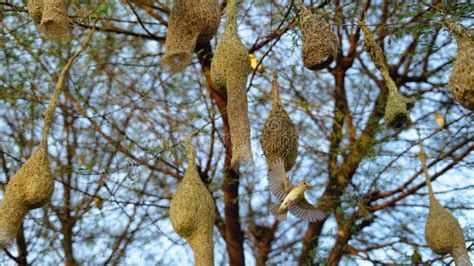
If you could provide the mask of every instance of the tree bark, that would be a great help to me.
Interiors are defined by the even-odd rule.
[[[63,186],[63,190],[64,204],[63,214],[60,218],[61,224],[61,231],[63,235],[63,239],[61,241],[64,250],[65,260],[65,265],[69,266],[73,266],[77,264],[74,257],[73,242],[73,228],[76,222],[75,218],[71,216],[71,191],[72,173],[66,173],[64,183],[65,181],[66,186]],[[73,125],[73,119],[69,112],[64,108],[62,108],[64,114],[64,124],[66,135],[67,165],[72,169],[75,146],[71,141],[75,141],[73,137],[71,137],[71,132]],[[67,82],[64,86],[66,86]]]

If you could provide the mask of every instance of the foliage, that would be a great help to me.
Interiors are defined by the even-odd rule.
[[[170,201],[188,166],[181,140],[191,132],[200,131],[195,139],[196,165],[200,177],[210,189],[216,205],[214,237],[216,263],[243,264],[301,264],[319,261],[331,263],[409,263],[415,246],[426,263],[451,262],[452,257],[439,257],[427,247],[424,238],[424,225],[428,210],[428,198],[420,165],[416,158],[418,150],[416,129],[420,130],[426,150],[428,166],[438,201],[460,221],[472,259],[473,174],[473,113],[454,102],[447,88],[448,79],[456,53],[456,42],[440,23],[441,17],[471,27],[473,5],[461,1],[435,4],[402,1],[306,1],[307,6],[331,25],[338,37],[341,52],[328,69],[317,72],[306,70],[301,61],[301,41],[296,8],[287,1],[244,1],[237,19],[239,34],[244,44],[269,71],[279,73],[281,100],[296,127],[299,137],[298,158],[289,175],[293,183],[308,179],[314,187],[306,196],[311,201],[330,211],[328,220],[310,224],[292,219],[283,223],[275,222],[267,210],[271,200],[266,181],[266,162],[258,140],[271,107],[271,78],[264,74],[250,74],[247,90],[255,167],[242,176],[231,168],[229,125],[225,115],[226,99],[210,82],[210,63],[217,39],[197,45],[190,67],[172,76],[161,65],[171,1],[154,1],[153,6],[142,7],[117,1],[71,1],[68,12],[72,27],[70,39],[63,44],[43,40],[22,1],[0,1],[0,178],[3,199],[6,183],[33,152],[41,139],[42,114],[53,92],[54,84],[63,62],[80,46],[92,26],[98,28],[88,48],[71,68],[64,93],[60,98],[49,143],[50,162],[55,178],[55,191],[50,205],[28,213],[14,247],[1,251],[0,264],[88,264],[116,264],[133,265],[149,263],[182,265],[192,263],[192,251],[173,230],[168,215]],[[405,130],[384,129],[382,121],[388,92],[382,76],[363,49],[363,35],[357,25],[364,13],[367,25],[385,54],[391,78],[402,93],[418,100],[410,113],[412,125]],[[434,113],[440,114],[445,122],[442,128],[436,124]],[[217,36],[218,41],[224,29],[221,24]]]

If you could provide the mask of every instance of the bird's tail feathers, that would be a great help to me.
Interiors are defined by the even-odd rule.
[[[270,210],[272,214],[273,215],[274,215],[276,220],[281,221],[286,221],[287,219],[287,211],[282,212],[278,209],[281,207],[277,204],[270,204]]]

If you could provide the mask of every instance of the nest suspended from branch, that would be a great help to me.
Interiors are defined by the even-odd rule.
[[[54,178],[49,164],[49,160],[47,152],[47,140],[43,139],[39,147],[9,181],[7,186],[2,204],[0,206],[0,245],[6,247],[12,243],[16,236],[24,218],[28,211],[41,207],[50,201],[52,195],[54,190]],[[45,123],[45,128],[51,125]]]
[[[63,86],[66,75],[73,62],[85,48],[91,39],[93,32],[92,30],[82,46],[68,61],[62,70],[57,82],[53,95],[44,114],[44,121],[42,135],[42,139],[38,148],[8,182],[2,203],[0,205],[0,247],[5,248],[13,242],[21,226],[23,219],[30,209],[31,210],[42,207],[50,201],[54,190],[54,177],[50,167],[48,154],[47,150],[48,146],[48,139],[49,131],[53,123],[56,104]]]
[[[211,77],[218,90],[223,91],[227,93],[227,112],[229,119],[230,131],[232,146],[232,167],[236,169],[243,164],[250,164],[253,160],[250,137],[251,132],[248,114],[247,92],[246,88],[248,76],[251,72],[251,68],[249,58],[248,51],[241,41],[237,33],[237,23],[236,21],[238,4],[236,0],[230,0],[227,6],[227,16],[225,30],[221,39],[216,47],[216,51],[211,64]]]
[[[68,36],[69,32],[69,18],[67,14],[68,5],[68,1],[62,0],[43,0],[44,6],[40,25],[39,26],[39,30],[48,38],[56,40],[62,40]]]
[[[456,59],[453,64],[453,69],[449,79],[448,87],[455,100],[465,107],[473,111],[474,111],[474,42],[470,34],[466,28],[448,21],[444,21],[445,26],[453,33],[457,43],[457,54]]]
[[[266,157],[269,164],[270,165],[279,158],[284,159],[285,169],[287,172],[293,167],[296,161],[298,150],[298,137],[296,129],[291,119],[281,103],[278,83],[277,78],[277,74],[273,72],[272,91],[272,108],[268,117],[265,123],[260,141],[262,145],[263,152]]]
[[[301,5],[299,13],[301,22],[300,21],[300,26],[302,37],[303,46],[302,49],[302,57],[305,67],[311,70],[320,70],[329,66],[337,56],[338,48],[338,40],[330,25],[320,18],[313,15],[310,10],[303,5]]]
[[[170,218],[174,229],[178,235],[187,240],[193,250],[194,256],[194,265],[213,265],[214,261],[213,228],[215,217],[215,206],[214,201],[210,193],[200,177],[195,164],[195,152],[192,146],[190,135],[185,141],[188,160],[188,168],[172,199],[170,206]]]
[[[386,126],[390,128],[401,129],[407,128],[411,122],[409,111],[414,105],[414,100],[408,98],[399,92],[394,81],[390,76],[386,59],[382,50],[376,42],[372,34],[364,23],[360,21],[360,25],[364,33],[365,38],[364,43],[364,47],[365,49],[376,66],[381,72],[389,92],[385,109],[384,119]]]
[[[220,10],[216,0],[175,0],[173,6],[170,17],[165,44],[165,54],[161,62],[167,66],[172,73],[178,72],[184,70],[186,66],[191,63],[192,55],[197,42],[205,42],[211,40],[216,33],[220,20]]]
[[[385,122],[388,127],[398,129],[402,129],[408,127],[411,123],[409,111],[414,105],[414,100],[410,99],[399,93],[394,82],[387,83],[389,91],[387,102],[384,114],[384,118]]]
[[[10,180],[7,186],[2,204],[0,206],[0,245],[7,247],[12,243],[16,236],[24,218],[28,211],[42,206],[50,201],[54,188],[54,177],[50,169],[48,156],[44,146],[42,144]]]
[[[432,250],[434,252],[439,255],[451,254],[453,257],[457,265],[471,265],[469,257],[465,246],[465,242],[462,229],[459,223],[452,214],[439,203],[435,197],[428,172],[426,161],[426,156],[420,139],[420,149],[419,158],[422,164],[427,186],[429,191],[429,213],[426,221],[425,230],[425,238],[428,245]]]
[[[28,12],[30,16],[36,24],[40,24],[42,17],[44,5],[44,0],[28,0],[27,3]]]
[[[44,144],[39,147],[9,181],[5,194],[5,200],[15,202],[20,202],[30,210],[39,208],[49,202],[54,189],[54,177],[50,168],[48,156],[45,145]]]

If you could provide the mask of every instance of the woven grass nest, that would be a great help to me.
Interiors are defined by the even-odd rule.
[[[54,190],[54,178],[49,164],[49,160],[47,152],[47,143],[43,137],[43,140],[38,148],[8,182],[2,203],[0,205],[0,247],[7,247],[12,243],[16,236],[24,218],[28,211],[39,208],[49,202]]]
[[[54,120],[56,104],[62,89],[66,75],[73,62],[87,46],[91,39],[94,30],[88,36],[86,40],[79,50],[69,59],[63,68],[59,76],[54,93],[44,113],[44,118],[42,134],[42,138],[38,148],[8,182],[2,203],[0,205],[0,248],[5,248],[12,244],[22,224],[23,219],[29,211],[43,206],[49,202],[52,196],[54,189],[54,177],[50,167],[48,153],[48,138],[49,132]]]
[[[49,164],[49,159],[47,149],[47,138],[54,116],[54,110],[58,92],[56,91],[48,107],[45,112],[42,140],[38,148],[8,182],[2,203],[0,205],[0,247],[5,248],[12,244],[22,224],[22,222],[28,211],[42,207],[49,202],[54,190],[54,177]]]
[[[34,1],[38,3],[42,2],[43,4],[41,20],[39,27],[40,32],[47,38],[60,41],[67,37],[69,33],[69,18],[67,14],[68,5],[68,1],[60,0],[44,0],[42,1]]]
[[[411,123],[409,111],[414,105],[414,101],[411,99],[406,97],[397,91],[394,81],[387,84],[389,89],[389,93],[385,110],[384,115],[384,119],[387,126],[391,128],[399,129],[403,129],[408,127]]]
[[[36,24],[40,24],[41,22],[43,11],[44,4],[44,0],[28,0],[27,3],[28,12],[30,16]]]
[[[273,72],[272,91],[272,108],[265,122],[261,138],[260,140],[264,154],[266,157],[269,164],[270,164],[280,158],[284,159],[285,169],[287,172],[293,167],[296,161],[298,150],[298,137],[296,129],[291,119],[281,103],[280,94],[277,78],[277,74]]]
[[[42,207],[49,202],[54,190],[54,177],[50,167],[47,149],[47,140],[50,128],[54,118],[54,111],[61,86],[56,89],[48,107],[45,112],[42,140],[38,148],[8,182],[2,203],[0,205],[0,247],[8,247],[14,240],[28,211]]]
[[[191,136],[185,142],[187,151],[188,163],[189,164],[184,177],[178,187],[175,194],[172,199],[170,206],[170,216],[173,227],[177,234],[186,239],[193,251],[194,255],[194,265],[213,265],[214,261],[213,228],[215,217],[215,206],[214,201],[210,193],[200,177],[195,164],[195,152],[191,143]]]
[[[376,42],[372,34],[364,23],[362,21],[360,25],[364,33],[365,38],[364,43],[364,48],[367,52],[376,66],[381,72],[387,86],[389,92],[385,109],[384,118],[386,126],[390,128],[401,129],[407,128],[411,123],[409,111],[414,105],[414,100],[408,98],[399,92],[393,79],[390,77],[387,62],[382,50]]]
[[[197,42],[205,42],[211,40],[216,33],[220,20],[220,11],[219,6],[216,0],[175,0],[173,6],[170,17],[165,44],[166,50],[163,58],[162,63],[167,66],[172,73],[178,72],[184,70],[186,66],[191,63],[192,55]]]
[[[251,68],[249,58],[248,51],[241,41],[237,33],[237,23],[236,21],[238,4],[236,0],[230,0],[227,6],[227,18],[224,33],[217,46],[216,51],[211,64],[211,77],[218,90],[226,92],[227,96],[227,113],[229,117],[229,121],[232,147],[232,167],[236,169],[243,164],[250,164],[253,160],[250,137],[250,124],[248,116],[247,87],[247,82],[248,76],[251,72]]]
[[[425,174],[426,183],[429,191],[429,213],[426,221],[425,230],[425,238],[428,245],[436,254],[441,255],[451,254],[457,266],[458,265],[471,265],[465,244],[463,232],[459,223],[453,215],[438,202],[434,194],[426,164],[426,155],[424,151],[422,147],[419,156],[423,166],[423,170]]]
[[[337,56],[338,48],[338,40],[330,25],[320,18],[313,15],[309,9],[302,5],[299,12],[300,18],[300,27],[302,35],[302,40],[303,44],[302,51],[302,57],[305,67],[311,70],[320,70],[325,68],[330,65]]]
[[[447,28],[451,30],[457,42],[457,57],[453,64],[453,69],[449,79],[448,88],[452,94],[454,99],[462,105],[470,110],[474,111],[474,42],[472,37],[466,28],[446,20],[444,23]]]
[[[46,151],[46,147],[43,145],[38,148],[26,162],[10,180],[5,192],[3,201],[0,208],[0,245],[8,246],[15,238],[24,218],[28,211],[38,208],[49,202],[54,190],[54,177],[50,168],[49,163],[48,155]]]
[[[429,213],[426,221],[425,232],[425,236],[427,244],[436,254],[440,255],[451,254],[456,262],[460,261],[464,257],[468,256],[465,244],[463,232],[459,223],[453,215],[438,202],[432,193],[430,193],[430,198]]]

